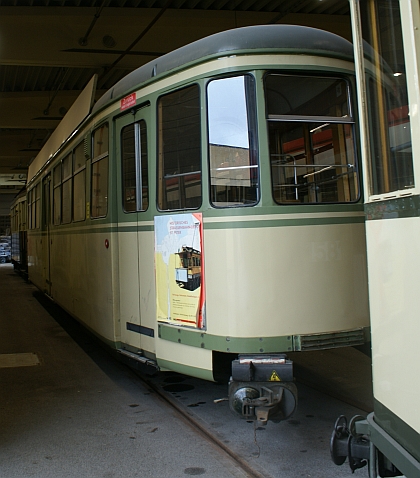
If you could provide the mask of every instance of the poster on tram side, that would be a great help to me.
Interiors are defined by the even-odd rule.
[[[155,240],[155,266],[156,282],[157,316],[158,321],[200,328],[205,328],[204,317],[205,298],[203,248],[203,222],[201,213],[188,213],[165,216],[155,216],[154,220]]]

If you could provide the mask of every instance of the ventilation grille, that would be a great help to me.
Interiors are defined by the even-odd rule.
[[[364,328],[349,331],[325,334],[316,334],[295,336],[294,339],[295,345],[294,350],[306,351],[313,350],[319,350],[342,347],[361,345],[365,343],[365,339]]]

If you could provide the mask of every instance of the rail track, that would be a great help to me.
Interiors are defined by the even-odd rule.
[[[297,384],[300,397],[297,411],[291,419],[278,423],[270,423],[265,427],[258,427],[239,419],[229,411],[228,402],[224,399],[227,395],[227,385],[211,383],[189,377],[168,372],[149,378],[141,377],[145,384],[149,387],[163,400],[174,409],[199,433],[205,436],[210,442],[233,460],[249,477],[280,478],[313,477],[325,478],[350,477],[351,473],[349,468],[343,467],[339,469],[332,464],[329,453],[329,438],[337,413],[362,413],[369,410],[370,385],[369,380],[370,374],[369,359],[354,350],[347,350],[340,353],[343,371],[340,377],[337,364],[334,374],[330,379],[318,377],[317,388],[314,380],[310,383],[309,376],[317,377],[310,368],[305,369],[306,357],[300,362]],[[337,355],[315,354],[312,359],[318,366],[321,375],[337,361]],[[354,376],[348,372],[348,361],[358,361],[358,374]],[[357,386],[353,383],[356,379],[361,383]],[[361,391],[360,396],[354,396]]]
[[[348,467],[337,468],[330,459],[329,440],[337,416],[344,414],[348,416],[365,413],[369,409],[370,361],[358,351],[350,350],[340,352],[326,353],[316,352],[308,356],[301,355],[293,359],[298,361],[297,370],[301,379],[297,381],[299,399],[297,410],[291,419],[278,423],[268,423],[266,427],[259,427],[240,419],[230,411],[227,400],[227,384],[218,384],[168,372],[163,372],[154,377],[147,377],[133,372],[132,379],[140,381],[198,434],[234,464],[234,467],[250,478],[346,478],[352,476]],[[113,361],[102,345],[66,313],[40,293],[35,293],[36,297],[54,318],[85,351],[95,360]],[[358,370],[353,375],[352,370]]]
[[[169,392],[164,390],[160,384],[156,381],[137,373],[141,381],[154,392],[161,399],[170,407],[177,412],[181,419],[218,449],[232,460],[249,478],[266,478],[266,476],[250,465],[244,458],[240,456],[210,429],[204,421],[196,414],[190,411],[191,409],[183,405]],[[180,383],[177,379],[173,384]],[[177,376],[183,380],[182,376]]]

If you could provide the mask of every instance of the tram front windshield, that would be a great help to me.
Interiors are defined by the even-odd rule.
[[[354,136],[354,121],[352,116],[348,82],[341,78],[291,75],[274,73],[267,74],[264,81],[269,140],[272,188],[274,200],[279,204],[296,203],[343,203],[357,201],[359,197],[359,186],[355,155]]]

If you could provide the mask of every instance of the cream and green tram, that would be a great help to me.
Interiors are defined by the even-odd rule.
[[[91,93],[84,91],[57,131],[30,167],[28,186],[29,232],[29,276],[34,283],[128,361],[149,371],[170,370],[209,380],[230,380],[231,408],[251,420],[283,419],[292,413],[297,401],[291,361],[286,358],[287,352],[364,344],[369,335],[364,216],[357,154],[358,138],[355,132],[354,70],[352,45],[346,40],[321,30],[287,25],[244,27],[220,33],[174,51],[135,70],[103,95],[91,109]],[[178,266],[185,251],[195,251],[189,257],[194,270]],[[182,287],[182,276],[190,285]]]
[[[420,250],[419,246],[420,228],[420,120],[419,116],[420,92],[419,86],[420,74],[420,8],[418,0],[351,0],[353,33],[359,97],[358,102],[365,107],[360,117],[363,167],[365,180],[365,199],[370,313],[371,319],[374,410],[366,419],[355,417],[349,422],[342,416],[337,420],[331,443],[332,458],[338,464],[343,464],[348,456],[352,470],[368,465],[370,478],[398,476],[416,478],[420,477],[420,376],[418,370],[420,359],[419,345],[420,329]]]

